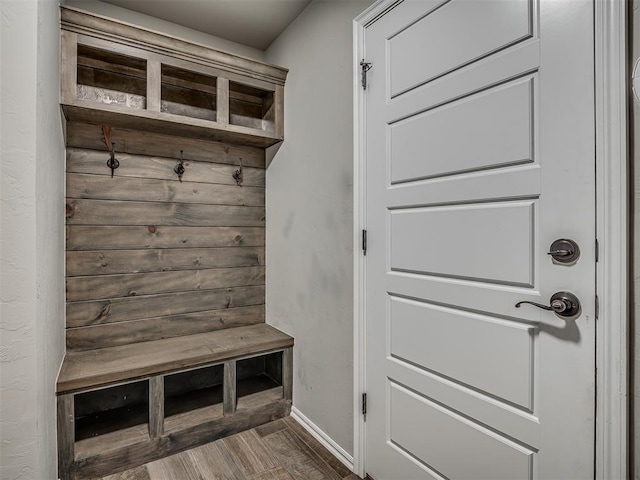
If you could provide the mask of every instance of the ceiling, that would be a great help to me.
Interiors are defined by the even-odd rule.
[[[312,0],[102,0],[108,3],[151,16],[258,49],[265,50],[307,6]]]

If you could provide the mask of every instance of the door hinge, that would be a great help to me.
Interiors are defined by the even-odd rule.
[[[367,231],[368,230],[364,229],[362,231],[362,245],[363,255],[366,256],[367,250]]]
[[[595,241],[595,262],[598,263],[599,261],[599,242],[597,238]]]
[[[595,320],[597,321],[599,318],[599,298],[597,294],[596,293],[595,300]]]
[[[366,63],[364,59],[360,62],[361,72],[361,83],[363,90],[366,90],[367,86],[367,72],[372,68],[372,64],[367,62]]]
[[[364,393],[362,395],[362,414],[364,418],[364,421],[366,421],[367,409],[367,395],[368,394]]]

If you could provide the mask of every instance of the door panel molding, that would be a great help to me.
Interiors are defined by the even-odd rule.
[[[597,228],[600,250],[597,286],[600,303],[600,320],[597,327],[597,346],[596,479],[628,478],[627,360],[628,348],[627,328],[628,320],[628,227],[626,69],[626,4],[615,0],[595,1],[596,146]],[[362,394],[366,391],[365,376],[365,304],[364,300],[366,263],[362,254],[361,244],[366,215],[366,150],[364,123],[366,104],[362,89],[359,62],[367,57],[364,47],[364,31],[367,26],[403,1],[401,0],[379,0],[353,21],[354,41],[354,190],[354,471],[357,475],[365,477],[365,421],[361,414]],[[369,239],[370,245],[376,239]]]

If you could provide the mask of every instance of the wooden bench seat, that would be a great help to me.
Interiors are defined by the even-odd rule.
[[[253,325],[153,341],[92,350],[67,353],[58,378],[57,391],[58,395],[96,388],[124,381],[129,381],[147,376],[158,375],[219,362],[286,348],[293,346],[293,338],[265,323]]]
[[[64,480],[78,480],[101,477],[188,449],[286,416],[291,409],[292,387],[293,338],[269,325],[262,323],[198,334],[84,351],[69,351],[65,357],[57,382],[59,477]]]

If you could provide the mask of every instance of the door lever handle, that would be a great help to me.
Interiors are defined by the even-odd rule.
[[[561,318],[573,317],[580,313],[581,307],[579,299],[573,294],[569,292],[556,292],[550,299],[550,305],[545,305],[530,301],[523,301],[519,302],[514,306],[517,308],[524,304],[529,304],[547,311],[552,311]]]

